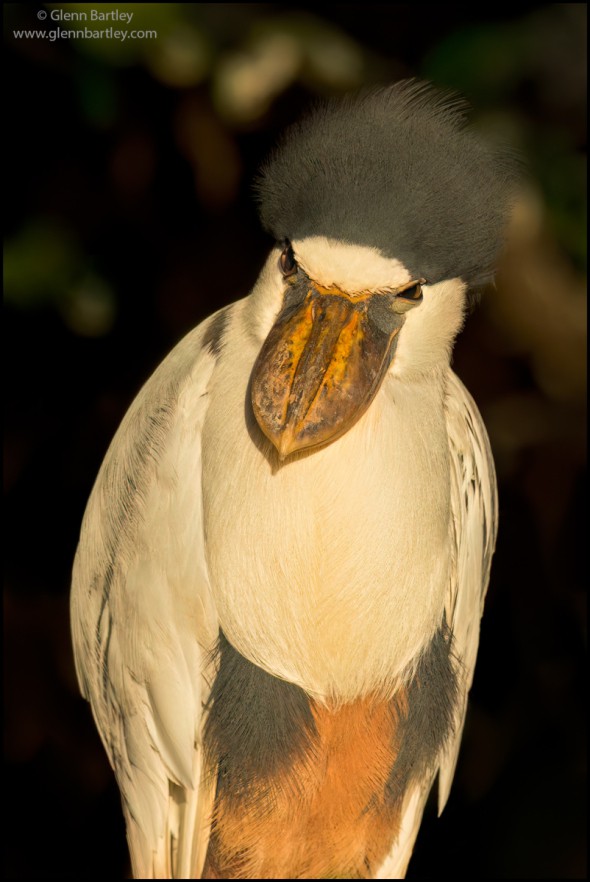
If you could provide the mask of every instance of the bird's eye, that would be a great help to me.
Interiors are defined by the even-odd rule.
[[[422,298],[422,285],[427,281],[424,279],[420,279],[411,283],[405,288],[402,290],[397,292],[397,297],[413,302],[419,302]]]
[[[291,244],[287,242],[284,249],[281,254],[279,262],[281,270],[284,276],[287,277],[294,275],[297,271],[298,267]]]

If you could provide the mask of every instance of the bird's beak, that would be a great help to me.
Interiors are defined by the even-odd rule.
[[[264,343],[253,368],[251,387],[251,397],[254,414],[261,429],[277,450],[281,460],[294,452],[314,448],[335,440],[349,430],[365,412],[375,397],[394,355],[397,335],[404,321],[403,316],[395,311],[395,299],[383,294],[369,294],[351,297],[337,289],[311,286],[301,301],[290,303],[289,297]]]

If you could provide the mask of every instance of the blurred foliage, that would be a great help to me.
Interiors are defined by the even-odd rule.
[[[495,286],[468,320],[455,349],[454,366],[479,403],[490,433],[500,483],[501,525],[465,742],[453,794],[441,820],[426,821],[408,877],[583,878],[585,874],[584,703],[585,592],[586,258],[586,4],[479,5],[190,3],[4,5],[7,78],[5,178],[8,208],[4,254],[5,317],[9,374],[4,478],[8,505],[5,607],[6,746],[10,808],[5,873],[8,878],[122,876],[127,858],[118,795],[86,705],[79,699],[69,644],[67,601],[71,563],[86,499],[108,443],[138,387],[179,337],[214,309],[248,293],[270,245],[256,219],[250,181],[280,132],[317,98],[415,76],[463,93],[473,106],[472,119],[488,136],[510,143],[523,157],[526,179]],[[139,40],[16,38],[13,29],[108,28],[156,32]],[[89,10],[133,14],[132,24],[65,20],[63,14],[88,14]],[[36,850],[29,847],[31,793],[40,819]]]
[[[4,254],[4,282],[6,302],[27,309],[50,304],[58,310],[66,324],[76,333],[86,336],[99,336],[110,331],[114,322],[116,307],[114,295],[109,285],[92,271],[90,262],[74,241],[69,231],[60,228],[59,223],[50,219],[38,217],[33,222],[24,226],[18,235],[5,243]]]
[[[581,270],[586,269],[586,125],[587,8],[585,4],[553,4],[515,21],[461,28],[435,46],[424,60],[423,74],[466,95],[478,109],[504,106],[512,141],[526,159],[531,177],[541,186],[549,223],[560,244]]]

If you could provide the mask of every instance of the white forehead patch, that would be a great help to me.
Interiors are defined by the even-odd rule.
[[[325,237],[316,236],[295,240],[291,243],[298,263],[313,281],[325,287],[335,286],[350,295],[372,290],[393,289],[413,281],[410,273],[399,260],[385,257],[375,248],[343,242]]]

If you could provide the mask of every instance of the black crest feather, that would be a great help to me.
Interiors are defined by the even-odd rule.
[[[377,247],[384,255],[401,260],[415,278],[422,276],[432,283],[446,278],[460,277],[470,284],[480,284],[491,276],[501,245],[516,178],[516,163],[508,151],[492,148],[465,124],[465,104],[455,96],[441,93],[425,82],[403,81],[386,88],[320,105],[305,119],[290,129],[263,169],[257,185],[262,223],[277,239],[325,236],[356,244]]]

